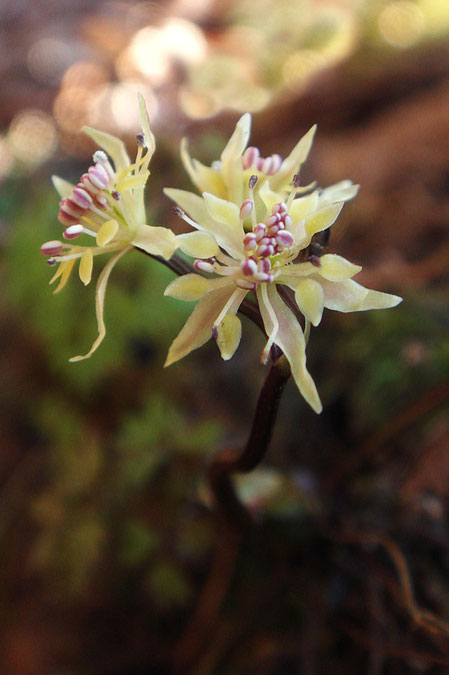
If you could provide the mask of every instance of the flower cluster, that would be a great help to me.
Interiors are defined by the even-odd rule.
[[[275,343],[284,353],[299,391],[317,413],[322,409],[318,393],[306,366],[306,347],[311,325],[318,326],[325,308],[346,312],[393,307],[402,300],[397,296],[366,289],[351,278],[362,268],[315,245],[316,237],[334,224],[345,202],[353,198],[359,188],[347,180],[319,190],[315,184],[300,186],[299,171],[309,153],[316,128],[312,127],[284,160],[278,153],[264,159],[256,147],[247,147],[252,117],[244,114],[218,160],[209,167],[190,157],[185,140],[181,146],[181,159],[200,195],[170,187],[164,191],[176,204],[174,210],[193,230],[176,237],[169,229],[145,224],[144,188],[149,175],[148,166],[155,147],[143,98],[139,96],[142,133],[137,135],[138,149],[135,162],[131,164],[122,141],[103,132],[88,128],[83,129],[102,149],[94,154],[93,164],[75,186],[55,177],[54,184],[61,197],[59,220],[64,227],[63,240],[48,241],[41,248],[50,265],[60,264],[52,280],[60,279],[57,292],[65,285],[75,264],[79,260],[79,276],[85,284],[90,282],[94,255],[114,253],[98,278],[96,300],[99,335],[88,353],[71,361],[89,357],[105,336],[103,310],[106,285],[112,268],[122,255],[134,247],[168,259],[178,247],[193,260],[192,273],[176,278],[166,289],[165,294],[186,301],[197,301],[195,308],[169,349],[166,366],[176,362],[214,336],[223,359],[230,359],[238,347],[241,336],[241,323],[236,313],[249,292],[257,299],[267,338],[261,361],[266,362]],[[96,245],[90,246],[71,243],[82,235],[93,237]]]
[[[173,363],[201,345],[214,334],[223,359],[230,359],[240,343],[241,325],[236,313],[248,292],[255,292],[268,339],[261,360],[266,361],[273,343],[280,347],[288,360],[299,391],[317,413],[322,407],[314,382],[306,367],[306,343],[311,324],[316,326],[320,323],[324,307],[344,312],[393,307],[402,300],[396,296],[367,289],[351,279],[362,268],[335,254],[316,255],[310,248],[314,236],[330,227],[338,216],[345,202],[355,196],[358,187],[347,180],[323,190],[311,186],[299,187],[299,171],[309,152],[316,128],[310,129],[284,161],[278,154],[264,160],[256,148],[246,148],[250,130],[250,115],[243,115],[219,160],[209,168],[190,158],[186,145],[181,146],[183,162],[193,182],[202,191],[202,196],[176,189],[165,189],[166,194],[178,205],[178,214],[198,231],[178,236],[179,247],[195,259],[194,266],[199,272],[212,276],[187,275],[174,280],[166,289],[165,294],[184,300],[198,300],[197,305],[170,349],[166,365]],[[304,331],[298,318],[299,313],[304,316]]]
[[[93,155],[93,164],[82,176],[76,187],[59,177],[53,177],[53,183],[61,198],[58,219],[65,229],[62,234],[64,241],[54,240],[44,243],[41,247],[41,252],[46,255],[48,264],[58,268],[50,283],[60,279],[55,292],[59,292],[66,284],[76,263],[79,262],[79,277],[86,286],[92,278],[94,256],[106,253],[114,253],[99,275],[96,292],[96,307],[99,335],[86,355],[74,357],[70,361],[77,361],[90,357],[102,341],[106,333],[103,315],[106,286],[113,267],[124,254],[136,247],[168,259],[177,247],[175,235],[167,228],[148,226],[145,221],[144,189],[149,176],[149,164],[155,149],[154,137],[150,129],[147,111],[143,98],[139,94],[139,107],[142,130],[137,136],[138,149],[135,162],[131,164],[124,143],[119,139],[104,132],[87,127],[83,129],[102,149]],[[74,243],[82,234],[94,240],[94,244]],[[112,158],[113,167],[108,157]]]

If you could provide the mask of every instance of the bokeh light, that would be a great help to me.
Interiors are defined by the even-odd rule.
[[[425,18],[421,9],[415,4],[411,2],[401,0],[387,5],[381,12],[378,19],[379,29],[384,39],[394,46],[402,48],[409,47],[418,42],[424,33],[425,25]]]
[[[8,138],[9,146],[15,156],[19,161],[31,166],[40,164],[49,158],[53,153],[57,145],[57,135],[55,125],[51,116],[41,110],[27,109],[17,114],[12,121],[9,129]]]

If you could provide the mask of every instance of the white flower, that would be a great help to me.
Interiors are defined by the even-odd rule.
[[[306,368],[306,338],[297,317],[300,311],[305,318],[305,331],[320,323],[324,307],[344,312],[393,307],[402,300],[397,296],[366,289],[351,278],[362,268],[335,254],[315,255],[309,248],[314,235],[329,228],[337,218],[345,202],[356,194],[358,187],[347,180],[326,189],[300,188],[298,172],[310,149],[314,132],[314,127],[301,139],[287,159],[283,160],[278,154],[264,159],[256,148],[245,149],[249,137],[250,117],[247,113],[241,118],[219,161],[209,168],[188,157],[185,142],[181,150],[184,162],[194,183],[202,190],[202,196],[176,189],[165,189],[166,194],[180,207],[179,215],[198,231],[177,236],[179,247],[195,260],[194,265],[197,271],[214,276],[208,277],[192,274],[175,279],[166,289],[165,294],[184,300],[198,300],[196,307],[170,348],[166,365],[173,363],[203,344],[214,334],[222,356],[226,360],[232,357],[240,341],[242,327],[236,313],[249,291],[255,293],[268,338],[262,357],[265,362],[274,342],[281,348],[289,362],[294,379],[302,395],[316,412],[321,412],[322,406],[313,380]]]
[[[104,302],[107,283],[113,267],[124,254],[136,247],[154,255],[170,258],[177,246],[175,234],[165,228],[146,225],[144,190],[150,173],[148,167],[155,148],[155,140],[150,128],[148,116],[143,98],[139,93],[138,98],[142,130],[137,136],[138,148],[135,162],[131,164],[123,141],[107,133],[87,127],[82,128],[103,150],[96,152],[93,157],[94,163],[82,177],[76,186],[54,175],[53,183],[61,198],[58,219],[65,228],[63,235],[65,241],[53,240],[42,245],[41,252],[48,257],[47,262],[51,265],[60,264],[50,283],[60,279],[55,292],[59,292],[65,286],[76,263],[79,262],[79,277],[86,286],[91,280],[94,257],[106,253],[114,253],[105,266],[99,276],[96,289],[96,311],[99,335],[86,355],[73,357],[70,361],[77,361],[90,357],[104,339],[106,332],[104,321]],[[86,235],[95,239],[95,244],[89,245],[70,243],[82,235]]]

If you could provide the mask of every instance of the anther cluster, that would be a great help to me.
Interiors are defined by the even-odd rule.
[[[242,157],[243,167],[245,169],[254,168],[266,175],[274,175],[280,168],[282,164],[282,158],[278,153],[265,158],[261,157],[259,149],[253,146],[249,146]]]
[[[88,211],[94,208],[105,209],[108,203],[103,192],[112,185],[113,174],[113,170],[105,154],[99,152],[94,155],[95,164],[89,167],[88,171],[82,175],[80,181],[73,190],[70,196],[65,198],[60,201],[60,208],[58,218],[60,223],[69,228],[62,234],[66,239],[70,239],[80,235],[82,232],[72,232],[69,227],[79,223],[79,219]]]

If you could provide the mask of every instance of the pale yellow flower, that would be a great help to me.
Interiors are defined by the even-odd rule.
[[[142,132],[137,135],[138,148],[135,162],[131,163],[123,141],[107,133],[84,126],[83,131],[95,141],[101,149],[92,156],[94,163],[82,177],[76,186],[56,176],[52,179],[61,199],[58,219],[65,228],[63,235],[65,241],[53,240],[42,245],[41,252],[49,257],[47,261],[50,265],[60,264],[50,283],[60,279],[55,294],[65,286],[76,263],[79,262],[79,277],[86,286],[91,280],[94,257],[106,253],[114,254],[106,264],[99,276],[96,289],[96,311],[99,335],[86,355],[73,357],[70,361],[77,361],[90,357],[105,337],[104,304],[106,288],[111,271],[120,258],[134,247],[140,248],[148,253],[169,259],[177,247],[176,236],[167,228],[147,226],[144,202],[144,189],[150,173],[148,167],[155,148],[155,140],[150,128],[148,116],[143,98],[139,93],[138,98]],[[94,245],[69,243],[78,239],[82,234],[95,240]]]
[[[320,412],[322,407],[314,382],[306,367],[306,337],[298,320],[299,311],[305,318],[305,332],[320,323],[324,307],[344,312],[393,307],[402,300],[397,296],[366,289],[351,278],[362,269],[335,254],[315,255],[309,248],[314,235],[330,227],[338,216],[345,202],[356,194],[357,187],[347,180],[323,190],[299,188],[298,169],[306,158],[312,143],[314,128],[303,137],[286,160],[277,155],[263,159],[256,148],[245,149],[249,137],[250,115],[244,115],[222,154],[221,160],[209,168],[188,157],[185,142],[182,146],[183,159],[195,184],[203,191],[202,196],[176,189],[165,189],[166,194],[180,207],[179,214],[197,230],[177,237],[179,247],[195,260],[194,265],[197,271],[214,276],[207,277],[191,274],[177,278],[167,287],[165,294],[184,300],[199,302],[170,348],[166,366],[180,359],[215,335],[222,357],[226,360],[232,357],[240,341],[242,327],[236,313],[248,292],[255,292],[268,338],[262,357],[263,363],[267,360],[270,348],[276,342],[290,363],[292,374],[300,392],[315,411]]]

